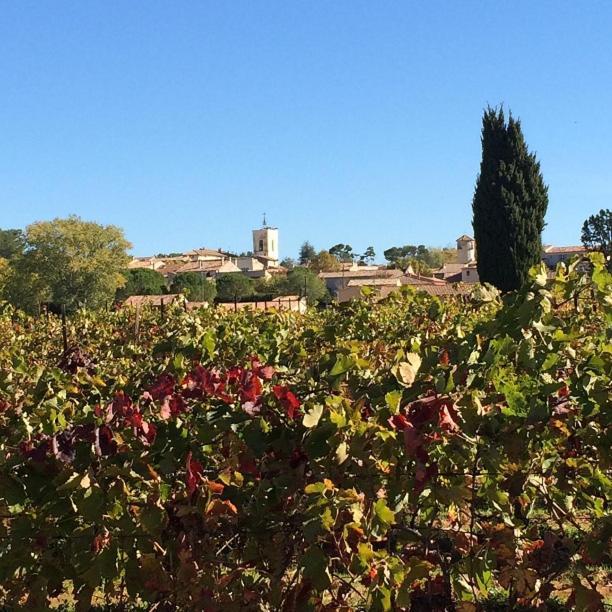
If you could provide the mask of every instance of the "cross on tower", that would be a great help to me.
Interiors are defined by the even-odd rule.
[[[264,211],[263,216],[263,227],[265,228],[267,227],[266,214]]]

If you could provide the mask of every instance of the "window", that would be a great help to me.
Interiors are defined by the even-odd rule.
[[[258,249],[261,253],[264,249],[264,243],[263,239],[260,239],[259,242],[259,249]]]
[[[274,241],[273,239],[271,242],[271,250],[273,251],[275,250]]]
[[[466,276],[469,276],[470,275],[470,271],[468,270],[466,270]]]

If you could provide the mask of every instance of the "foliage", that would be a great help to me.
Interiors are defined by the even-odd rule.
[[[372,264],[376,256],[375,250],[372,246],[368,246],[363,254],[359,255],[359,262],[362,264]]]
[[[289,270],[293,268],[297,265],[295,260],[291,257],[287,257],[282,260],[281,259],[280,265],[288,270]]]
[[[612,560],[610,417],[612,285],[600,254],[587,275],[560,264],[555,280],[548,284],[545,268],[535,269],[523,291],[499,297],[491,290],[467,301],[442,301],[410,289],[376,304],[364,300],[305,313],[200,311],[142,309],[137,326],[134,311],[78,312],[68,320],[69,353],[62,354],[60,320],[31,317],[5,306],[0,322],[0,607],[43,611],[54,598],[76,598],[79,609],[88,610],[94,597],[168,610],[530,610],[557,597],[571,610],[600,610]]]
[[[0,257],[0,299],[4,294],[6,285],[10,277],[11,273],[11,269],[10,264],[8,260]]]
[[[473,223],[477,253],[477,266],[480,280],[494,285],[502,291],[516,290],[525,283],[529,269],[541,261],[541,235],[548,203],[548,188],[544,183],[539,164],[534,154],[529,152],[523,136],[520,121],[514,119],[511,114],[506,123],[503,110],[489,107],[484,113],[482,125],[482,158],[473,201]]]
[[[316,252],[312,244],[307,241],[305,241],[300,248],[299,256],[298,261],[300,265],[306,265],[314,259]]]
[[[6,230],[0,230],[0,258],[3,259],[10,260],[22,255],[25,248],[25,239],[22,230],[18,229],[10,229]]]
[[[590,216],[584,223],[582,227],[581,239],[584,246],[588,249],[602,252],[608,261],[608,269],[612,268],[612,211],[609,209],[602,209],[596,214]]]
[[[254,281],[239,271],[235,273],[227,273],[219,275],[216,280],[217,297],[221,301],[232,301],[253,295],[254,291]]]
[[[213,302],[217,294],[215,282],[204,277],[201,273],[195,272],[186,272],[175,275],[170,288],[171,293],[184,293],[190,301],[205,302]]]
[[[11,302],[29,311],[37,311],[40,302],[47,301],[64,305],[69,311],[84,305],[93,308],[101,307],[113,301],[117,289],[126,282],[121,272],[130,260],[126,252],[130,245],[125,238],[122,230],[114,226],[103,226],[93,222],[86,222],[75,216],[64,219],[34,223],[26,228],[25,237],[26,249],[24,254],[12,261],[12,273],[7,283],[6,293]]]
[[[340,270],[341,266],[340,262],[337,257],[322,249],[311,261],[309,267],[313,271],[318,273],[321,272],[331,272]]]
[[[329,254],[336,258],[342,262],[352,262],[355,257],[352,247],[347,244],[339,243],[329,248]]]
[[[441,267],[445,261],[445,257],[441,249],[431,249],[423,245],[406,245],[401,247],[392,247],[384,251],[385,258],[393,266],[402,269],[406,269],[410,266],[413,268],[414,272],[425,273]]]
[[[312,305],[323,299],[328,293],[325,283],[310,269],[302,267],[297,267],[289,272],[281,290],[281,294],[306,296],[308,304]]]
[[[125,278],[125,284],[116,291],[116,299],[121,301],[132,295],[157,295],[166,293],[166,282],[162,274],[152,269],[138,268],[140,269],[128,269],[121,272]]]

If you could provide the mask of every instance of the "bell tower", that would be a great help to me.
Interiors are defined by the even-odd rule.
[[[466,264],[473,263],[476,259],[476,244],[473,238],[464,234],[456,240],[457,245],[458,259],[459,263]]]
[[[263,219],[263,223],[261,228],[252,230],[253,240],[253,252],[255,256],[264,257],[269,260],[269,265],[277,265],[279,257],[278,242],[278,229],[267,224],[266,216],[264,212]]]

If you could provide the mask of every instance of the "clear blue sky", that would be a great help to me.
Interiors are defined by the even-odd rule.
[[[471,200],[480,157],[480,121],[484,105],[502,102],[521,118],[528,145],[538,154],[550,196],[545,243],[577,244],[583,218],[612,203],[612,2],[606,1],[429,1],[340,0],[160,1],[151,0],[91,1],[10,0],[2,3],[0,18],[0,227],[22,227],[33,221],[76,213],[84,218],[122,226],[137,255],[204,246],[249,250],[251,229],[260,223],[263,210],[279,229],[282,256],[293,256],[306,238],[322,249],[343,241],[359,252],[372,243],[378,253],[390,246],[411,243],[446,245],[471,228]]]

